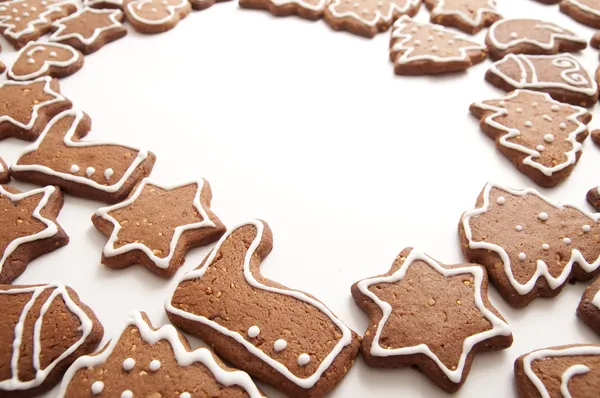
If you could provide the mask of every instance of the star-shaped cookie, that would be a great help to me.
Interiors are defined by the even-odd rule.
[[[61,95],[58,82],[48,77],[43,77],[32,81],[26,82],[5,81],[0,84],[0,140],[10,137],[31,141],[37,139],[51,118],[72,106],[71,102]]]
[[[497,11],[496,0],[424,0],[425,4],[431,13],[431,22],[438,24],[457,28],[471,34],[475,34],[487,26],[489,26],[502,18],[501,14]]]
[[[91,219],[98,230],[109,238],[102,255],[102,263],[112,268],[124,268],[134,264],[141,264],[156,274],[166,277],[172,276],[182,264],[189,249],[216,241],[223,235],[226,229],[219,219],[210,209],[212,195],[209,183],[205,180],[166,187],[155,183],[146,178],[137,187],[126,201],[112,206],[99,209]]]
[[[31,260],[66,245],[70,240],[56,220],[63,204],[63,197],[59,188],[50,186],[25,192],[6,186],[0,186],[0,237],[0,284],[8,284],[23,272]]]
[[[370,316],[370,324],[362,341],[362,353],[367,364],[374,367],[402,367],[414,365],[437,385],[448,392],[456,392],[465,381],[476,352],[505,349],[511,346],[513,339],[510,329],[500,314],[490,303],[487,297],[487,276],[485,270],[476,264],[444,265],[415,249],[407,248],[402,251],[386,274],[362,280],[354,284],[351,291],[356,304]]]
[[[54,33],[50,36],[49,40],[53,42],[57,42],[69,45],[79,50],[85,54],[93,53],[108,43],[123,37],[127,34],[127,31],[122,25],[124,17],[123,12],[117,9],[97,9],[86,7],[73,14],[54,22],[52,26]]]

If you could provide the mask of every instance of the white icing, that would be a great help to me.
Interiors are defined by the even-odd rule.
[[[111,235],[103,250],[104,257],[113,257],[134,250],[141,250],[152,260],[157,267],[165,269],[169,267],[171,259],[173,256],[181,235],[187,230],[204,228],[209,227],[215,227],[215,223],[209,217],[200,200],[201,191],[204,185],[204,179],[197,182],[191,182],[170,186],[163,186],[153,182],[149,178],[144,178],[135,191],[128,199],[123,202],[110,206],[101,208],[96,211],[96,215],[112,223],[114,227]],[[174,233],[169,246],[169,253],[164,257],[159,257],[154,253],[152,249],[142,243],[128,243],[119,247],[115,247],[121,227],[118,221],[109,214],[112,212],[127,207],[134,203],[140,195],[146,185],[154,186],[164,190],[171,190],[194,184],[198,186],[193,201],[193,206],[198,212],[203,221],[177,226]]]
[[[545,150],[545,147],[544,146],[540,144],[541,145],[537,145],[536,148],[536,150],[539,152],[541,152]]]
[[[132,358],[126,358],[123,362],[122,366],[125,371],[130,371],[135,367],[136,361]]]
[[[549,216],[546,212],[541,212],[538,214],[538,218],[542,221],[544,221],[548,220]]]
[[[70,169],[71,173],[75,173],[79,172],[80,168],[75,164],[73,164]]]
[[[302,367],[303,366],[307,365],[310,361],[310,355],[305,353],[300,354],[297,361],[298,363],[298,365]]]
[[[0,31],[3,31],[3,34],[17,40],[22,36],[31,34],[36,32],[36,25],[49,23],[50,21],[47,17],[56,12],[60,7],[70,5],[78,7],[78,2],[75,0],[52,0],[50,6],[47,1],[42,1],[41,4],[47,8],[44,11],[40,13],[36,19],[29,21],[24,29],[15,32],[16,25],[11,22],[20,22],[20,17],[12,17],[10,14],[6,15],[0,15]],[[25,9],[27,6],[25,0],[13,0],[5,3],[8,6],[16,6],[20,3]],[[12,13],[18,13],[19,9],[13,8]]]
[[[563,0],[564,2],[580,9],[585,12],[592,14],[598,17],[600,17],[600,8],[593,8],[585,4],[584,4],[578,0]]]
[[[251,326],[248,330],[248,332],[247,333],[250,338],[255,338],[260,334],[260,330],[258,326]]]
[[[104,174],[105,177],[108,181],[110,178],[114,173],[113,169],[111,168],[107,168],[104,173]]]
[[[484,17],[489,14],[497,15],[500,16],[496,8],[496,0],[487,0],[488,7],[482,7],[478,8],[474,18],[457,8],[453,9],[452,8],[445,10],[446,0],[438,0],[435,7],[430,12],[432,20],[435,19],[439,16],[453,16],[465,23],[471,26],[476,27],[484,24]]]
[[[542,249],[545,250],[549,250],[550,246],[546,243],[545,243],[543,244],[542,245]]]
[[[64,61],[52,60],[46,59],[36,71],[23,75],[17,74],[14,69],[14,66],[18,61],[8,70],[7,74],[12,80],[23,81],[35,79],[48,73],[50,67],[55,67],[64,68],[76,63],[82,58],[81,54],[70,46],[64,45],[59,43],[49,44],[34,42],[29,42],[26,46],[21,49],[17,55],[17,59],[24,57],[32,57],[35,53],[47,51],[48,49],[57,48],[70,52],[70,58]],[[29,58],[28,63],[32,64],[36,63],[34,58]],[[50,56],[57,56],[57,52],[50,52]]]
[[[336,7],[343,3],[341,0],[332,0],[328,7],[329,13],[335,18],[343,19],[346,18],[353,18],[357,20],[362,24],[373,27],[383,22],[389,23],[392,20],[399,15],[403,15],[408,13],[412,10],[419,8],[421,0],[405,0],[403,5],[397,4],[400,2],[394,2],[390,1],[387,13],[383,13],[378,9],[374,9],[370,19],[356,13],[350,10],[342,11],[338,11]],[[364,14],[369,14],[371,10],[365,9]]]
[[[585,234],[586,233],[590,232],[591,228],[590,225],[584,225],[582,226],[582,230]]]
[[[550,115],[545,114],[541,117],[545,120],[551,122],[553,121],[552,117],[548,116]]]
[[[202,278],[208,268],[214,260],[221,246],[233,231],[246,225],[253,225],[257,231],[256,237],[251,244],[246,253],[244,260],[244,278],[249,285],[255,288],[292,297],[316,308],[329,318],[342,333],[340,340],[332,347],[331,351],[318,366],[314,373],[304,379],[295,375],[282,363],[276,360],[254,345],[238,332],[226,328],[214,321],[202,316],[196,315],[174,307],[170,302],[175,290],[169,295],[165,303],[165,308],[167,312],[186,319],[208,325],[220,333],[229,337],[241,344],[251,353],[270,366],[292,382],[302,388],[308,389],[314,386],[324,372],[328,369],[344,347],[350,344],[352,339],[352,331],[322,303],[306,294],[299,291],[284,289],[263,285],[255,279],[250,269],[250,263],[255,251],[261,242],[264,230],[264,225],[261,221],[253,220],[228,231],[219,241],[209,255],[201,268],[191,271],[185,275],[180,283],[184,281]]]
[[[527,195],[533,195],[540,198],[549,205],[558,209],[571,208],[580,212],[591,220],[597,222],[600,217],[600,213],[594,214],[588,212],[573,205],[564,205],[560,203],[555,203],[540,194],[534,189],[516,190],[496,184],[489,183],[485,186],[483,194],[484,202],[482,206],[466,212],[463,216],[462,221],[462,226],[470,248],[475,250],[482,249],[497,253],[502,261],[505,273],[512,287],[521,295],[525,295],[531,292],[536,284],[538,279],[542,277],[547,281],[551,289],[555,289],[563,285],[571,273],[574,264],[577,263],[583,271],[589,273],[595,271],[600,265],[600,257],[589,264],[578,249],[572,249],[570,258],[568,262],[564,267],[560,275],[555,277],[550,274],[547,264],[542,260],[537,260],[537,267],[536,271],[529,281],[524,284],[519,283],[514,277],[510,259],[505,248],[493,243],[480,241],[473,241],[473,236],[470,223],[471,219],[487,212],[490,205],[490,191],[495,188],[516,196],[524,197]]]
[[[566,122],[565,124],[564,122],[559,124],[559,128],[563,130],[567,128]]]
[[[132,391],[130,390],[127,390],[123,391],[120,397],[123,398],[133,398],[134,395]]]
[[[582,375],[587,373],[591,370],[587,366],[579,364],[577,364],[570,367],[562,374],[561,379],[561,386],[560,390],[564,398],[572,398],[568,388],[568,384],[571,378],[577,375]]]
[[[548,51],[554,48],[557,40],[565,40],[570,42],[587,43],[585,39],[578,36],[572,32],[562,28],[552,23],[531,19],[506,19],[495,22],[489,29],[487,38],[496,49],[505,50],[523,44],[531,44]],[[551,31],[549,42],[544,42],[528,37],[519,37],[518,32],[511,32],[510,37],[512,39],[507,42],[502,42],[497,36],[496,32],[498,28],[507,23],[522,26],[524,31],[530,30],[533,25],[533,29],[546,30]]]
[[[545,142],[550,143],[552,143],[554,140],[555,139],[553,135],[551,134],[545,134],[543,138]]]
[[[184,392],[179,395],[179,398],[191,398],[191,394],[188,392]]]
[[[498,197],[496,201],[498,205],[504,205],[506,201],[504,197],[500,196],[501,197]]]
[[[181,341],[177,330],[171,325],[166,325],[154,331],[143,319],[139,312],[134,312],[129,316],[120,336],[131,326],[135,326],[139,330],[141,339],[153,346],[164,339],[169,342],[178,365],[182,367],[187,367],[199,362],[207,367],[219,383],[227,387],[235,385],[239,386],[246,390],[250,398],[258,398],[263,396],[247,373],[238,370],[234,371],[225,370],[218,364],[210,351],[205,348],[200,348],[193,351],[188,351]],[[58,397],[64,398],[68,386],[74,375],[81,369],[94,367],[104,364],[114,350],[119,339],[112,339],[103,351],[93,356],[83,356],[77,359],[65,374],[59,390]]]
[[[523,230],[523,227],[521,225],[517,225],[515,228],[517,232],[518,231],[519,232]]]
[[[484,275],[483,269],[477,266],[470,266],[451,268],[445,268],[432,258],[413,248],[400,268],[390,276],[376,277],[360,281],[357,285],[362,294],[368,297],[381,309],[382,317],[378,325],[370,350],[371,355],[377,357],[384,357],[408,355],[424,355],[433,360],[448,379],[454,383],[459,383],[462,379],[467,357],[474,347],[481,342],[497,336],[509,336],[511,332],[508,325],[485,306],[481,292]],[[379,343],[383,329],[392,312],[392,305],[382,300],[373,292],[368,287],[383,283],[394,283],[403,279],[408,269],[415,261],[423,261],[446,278],[456,275],[471,274],[474,278],[474,300],[477,307],[493,327],[489,330],[467,337],[464,341],[460,358],[455,369],[448,368],[430,348],[424,344],[411,347],[393,348],[382,348]]]
[[[566,237],[564,238],[563,239],[563,243],[567,244],[568,245],[572,243],[570,242],[572,242],[570,238]]]
[[[55,21],[52,25],[55,31],[49,38],[49,41],[53,42],[64,41],[70,39],[75,39],[88,46],[97,40],[102,33],[122,26],[122,23],[118,21],[122,18],[123,12],[117,9],[113,10],[99,9],[85,7],[70,15]],[[68,26],[64,23],[72,20],[81,18],[86,13],[101,15],[107,15],[112,24],[109,25],[95,28],[92,34],[88,37],[83,36],[80,32],[74,32],[63,34],[67,27]]]
[[[600,289],[595,295],[592,301],[592,304],[599,309],[600,309]]]
[[[92,394],[97,395],[98,395],[103,392],[104,387],[104,383],[101,381],[95,381],[91,386],[91,390]]]
[[[521,261],[525,261],[527,257],[525,253],[521,252],[518,256]]]
[[[276,352],[280,352],[287,348],[287,342],[283,339],[279,339],[275,341],[274,346],[274,351]]]
[[[533,125],[531,121],[526,121],[525,124],[526,127],[532,127]]]
[[[142,8],[148,4],[151,4],[152,0],[132,0],[126,4],[128,12],[128,18],[132,18],[141,23],[149,25],[158,25],[163,24],[172,20],[176,14],[176,11],[182,8],[184,8],[189,4],[187,0],[179,0],[179,3],[175,4],[169,4],[166,8],[168,15],[160,19],[152,20],[141,17],[137,12],[142,10]]]
[[[24,307],[14,330],[14,337],[12,345],[11,368],[11,378],[0,381],[0,391],[29,390],[41,385],[58,364],[74,353],[86,340],[92,331],[93,323],[84,310],[77,305],[64,284],[60,283],[51,283],[45,285],[26,287],[5,287],[6,290],[0,290],[0,294],[12,295],[17,294],[31,294],[31,297]],[[43,369],[41,365],[42,348],[41,335],[44,317],[55,299],[60,296],[69,311],[78,318],[81,325],[78,329],[81,333],[81,337],[72,345],[58,356]],[[23,339],[29,341],[29,336],[23,336],[25,323],[27,319],[32,317],[37,317],[34,324],[32,340],[33,350],[33,359],[32,363],[35,373],[33,380],[23,381],[19,379],[19,364]],[[46,289],[53,289],[41,307],[39,314],[30,314],[34,303]]]
[[[95,168],[90,166],[86,170],[86,174],[89,178],[90,177],[95,173]]]
[[[158,371],[159,370],[161,366],[161,362],[158,360],[155,359],[151,361],[149,365],[149,369],[154,372]]]

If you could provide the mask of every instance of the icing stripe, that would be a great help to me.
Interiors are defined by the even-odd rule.
[[[395,2],[388,0],[389,5],[387,14],[383,14],[379,9],[375,9],[373,19],[366,19],[361,16],[361,14],[351,10],[343,12],[336,11],[336,6],[341,5],[343,0],[333,0],[328,7],[328,10],[333,17],[342,19],[348,17],[353,18],[370,27],[376,26],[380,21],[389,22],[397,15],[405,14],[420,6],[421,0],[405,0],[404,6],[401,6]]]
[[[580,37],[569,31],[551,23],[547,22],[529,19],[522,19],[518,18],[516,19],[500,20],[493,24],[489,30],[488,37],[494,47],[500,50],[505,50],[523,44],[532,44],[546,50],[550,50],[554,48],[557,40],[566,40],[568,41],[588,44],[584,38]],[[549,42],[543,42],[527,37],[519,37],[515,39],[511,39],[505,43],[501,42],[496,36],[496,30],[504,24],[511,23],[528,23],[531,22],[536,22],[534,28],[554,31],[555,33],[551,34]],[[527,25],[525,26],[528,28],[531,26]]]
[[[472,26],[478,26],[482,24],[484,15],[488,13],[499,15],[499,14],[496,8],[496,0],[488,0],[488,4],[489,8],[482,7],[477,9],[475,17],[473,18],[469,15],[459,10],[455,9],[444,10],[446,0],[438,0],[437,4],[431,11],[431,16],[435,17],[443,15],[446,16],[455,16]]]
[[[176,16],[176,11],[180,9],[185,8],[188,4],[188,0],[180,0],[180,4],[170,4],[166,6],[166,10],[168,11],[168,15],[162,19],[154,20],[150,20],[142,17],[136,12],[142,9],[145,5],[152,2],[152,0],[135,0],[129,2],[126,7],[129,12],[128,17],[132,18],[141,23],[149,25],[160,25],[172,21]]]
[[[582,10],[583,11],[590,13],[596,16],[600,17],[600,9],[596,9],[586,5],[577,0],[563,0],[565,1],[573,6],[578,8]]]
[[[43,25],[51,22],[46,17],[56,12],[61,6],[71,5],[78,8],[78,2],[75,0],[45,0],[53,4],[48,5],[46,10],[39,14],[38,18],[28,23],[26,28],[18,32],[14,32],[13,28],[17,26],[10,22],[12,21],[12,16],[5,16],[4,18],[0,15],[0,28],[6,28],[2,34],[7,35],[16,40],[26,34],[33,34],[36,30],[35,25],[41,24]],[[0,4],[0,7],[12,8],[27,2],[27,0],[17,0],[15,1],[9,1]]]

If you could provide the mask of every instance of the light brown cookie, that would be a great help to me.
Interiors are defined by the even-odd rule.
[[[523,173],[543,187],[554,187],[563,181],[570,175],[580,158],[582,151],[582,144],[588,135],[587,125],[593,117],[586,109],[553,100],[548,94],[526,90],[516,90],[502,98],[475,103],[470,106],[471,113],[480,120],[480,125],[485,134],[495,140],[497,148]]]
[[[519,357],[515,362],[515,379],[519,398],[559,398],[563,397],[582,398],[590,398],[597,397],[600,390],[600,345],[591,345],[577,344],[537,350]]]
[[[76,11],[78,4],[76,0],[11,0],[0,3],[0,30],[9,43],[18,49],[26,45],[28,42],[36,40],[49,31],[52,22]]]
[[[52,117],[72,106],[71,102],[60,94],[58,81],[49,77],[43,77],[32,81],[24,82],[5,81],[0,83],[0,140],[11,137],[29,141],[33,141],[37,139]]]
[[[25,271],[27,264],[40,256],[55,250],[68,244],[69,238],[56,220],[63,206],[63,196],[59,188],[51,186],[32,190],[27,192],[22,192],[14,188],[0,185],[0,237],[0,284],[8,284]]]
[[[0,184],[2,184],[7,183],[10,179],[10,172],[9,168],[5,162],[1,157],[0,160]]]
[[[577,309],[577,315],[593,330],[600,335],[600,278],[597,278],[591,285],[587,287],[583,294]]]
[[[85,7],[75,13],[54,22],[52,26],[54,32],[50,37],[48,41],[62,43],[76,48],[85,54],[89,54],[98,50],[105,45],[121,38],[127,34],[127,30],[123,27],[122,22],[124,18],[122,11],[115,9],[101,10]]]
[[[487,72],[485,77],[488,82],[497,87],[506,91],[512,91],[516,89],[525,89],[546,92],[559,101],[581,106],[592,107],[598,100],[598,86],[593,78],[572,54],[542,55],[509,54],[501,60],[494,63]]]
[[[473,34],[503,18],[497,9],[496,0],[424,0],[425,4],[430,11],[430,16],[431,22],[456,28],[468,33]]]
[[[397,18],[404,16],[414,16],[419,10],[421,4],[421,0],[369,0],[365,1],[349,0],[332,0],[325,10],[324,17],[325,21],[335,30],[345,30],[358,35],[366,37],[374,37],[377,33],[387,31]]]
[[[113,143],[80,141],[91,130],[91,120],[85,113],[75,110],[69,110],[60,114],[50,121],[37,141],[23,150],[16,163],[11,166],[11,174],[15,179],[42,185],[46,184],[59,185],[64,191],[73,195],[113,203],[124,200],[139,181],[150,174],[155,161],[155,155],[147,150],[128,147]]]
[[[67,372],[61,385],[59,397],[76,398],[92,396],[105,397],[169,397],[190,398],[194,397],[259,398],[264,396],[247,373],[226,366],[206,348],[200,348],[192,351],[187,339],[171,325],[165,325],[158,329],[154,328],[145,313],[135,312],[129,316],[119,337],[112,340],[99,352],[88,356],[80,357]]]
[[[321,18],[331,0],[239,0],[239,6],[243,8],[266,10],[276,16],[285,16],[296,15],[311,20],[316,20]]]
[[[390,44],[390,59],[394,65],[394,70],[397,75],[413,75],[436,74],[461,71],[481,62],[487,57],[487,50],[485,46],[472,40],[461,34],[456,33],[439,25],[417,22],[404,15],[394,23]]]
[[[89,7],[99,9],[122,9],[124,4],[124,0],[84,0],[83,3],[84,7]]]
[[[583,24],[596,28],[600,28],[600,0],[562,0],[560,4],[560,10],[575,20]]]
[[[209,183],[205,180],[196,181],[167,187],[157,184],[146,178],[139,184],[126,201],[112,206],[99,209],[92,218],[95,227],[110,239],[102,252],[102,263],[112,268],[124,268],[136,264],[142,264],[151,271],[163,277],[171,277],[183,263],[188,250],[217,241],[227,230],[220,220],[210,209],[212,195]]]
[[[587,46],[587,41],[583,38],[578,36],[574,33],[553,23],[536,19],[507,19],[498,21],[491,26],[486,37],[486,43],[490,52],[490,57],[494,60],[498,60],[510,53],[515,54],[549,55],[564,52],[574,52],[584,50]]]
[[[172,322],[183,330],[204,340],[226,361],[293,397],[321,397],[328,393],[341,381],[352,365],[359,349],[359,337],[339,319],[322,303],[310,295],[269,280],[260,274],[260,264],[272,249],[272,234],[266,222],[256,220],[241,225],[224,235],[215,248],[198,268],[186,274],[166,304],[167,313]]]
[[[178,24],[180,20],[188,16],[191,11],[191,4],[186,0],[126,0],[124,9],[127,19],[131,24],[135,30],[141,33],[152,34],[165,32],[173,28]]]
[[[583,281],[591,279],[600,272],[600,248],[597,243],[600,214],[591,214],[571,205],[556,203],[541,195],[535,189],[515,190],[488,182],[478,198],[475,209],[465,212],[459,225],[462,251],[468,260],[485,266],[492,282],[506,301],[516,307],[524,307],[538,297],[552,298],[558,295],[570,280]]]
[[[3,314],[0,324],[0,396],[20,398],[37,396],[50,389],[59,382],[63,374],[75,359],[83,355],[93,352],[103,338],[103,328],[91,309],[80,301],[77,293],[68,287],[58,282],[44,285],[23,286],[13,285],[0,285],[0,304]]]
[[[353,285],[351,290],[355,303],[370,316],[370,324],[362,341],[362,355],[368,365],[383,368],[415,366],[438,386],[449,392],[457,392],[467,379],[476,352],[506,349],[512,345],[513,337],[507,323],[489,301],[487,294],[487,275],[481,266],[475,264],[443,265],[417,249],[406,248],[400,253],[387,273],[360,281]]]
[[[34,42],[30,42],[20,50],[16,60],[9,70],[8,75],[9,79],[20,81],[33,80],[43,76],[49,76],[57,78],[65,77],[74,74],[82,68],[84,63],[83,54],[69,46],[57,43],[53,44]]]

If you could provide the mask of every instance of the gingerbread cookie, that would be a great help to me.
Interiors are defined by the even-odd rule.
[[[585,109],[553,100],[548,94],[526,90],[516,90],[503,98],[475,103],[470,106],[471,113],[481,121],[480,125],[485,134],[495,140],[497,148],[523,173],[543,187],[554,187],[567,178],[577,163],[582,153],[582,143],[588,136],[587,124],[591,121],[592,115]]]
[[[596,28],[600,28],[600,0],[562,0],[560,4],[560,10],[575,20],[583,24]]]
[[[0,62],[0,74],[4,73],[6,70],[6,65],[4,63]]]
[[[486,44],[490,51],[490,57],[495,60],[498,60],[510,53],[515,54],[520,54],[549,55],[564,52],[574,52],[584,50],[587,46],[587,41],[574,33],[553,23],[534,19],[510,19],[498,21],[491,26],[486,37]]]
[[[155,155],[144,149],[137,149],[112,143],[96,142],[80,142],[81,138],[85,137],[91,129],[91,119],[81,111],[68,110],[53,118],[35,143],[24,149],[16,163],[11,168],[11,174],[15,179],[38,184],[51,184],[59,186],[69,193],[78,196],[113,203],[124,200],[139,181],[150,174],[155,161]]]
[[[80,70],[84,63],[83,56],[80,52],[70,46],[59,44],[50,44],[34,42],[30,42],[20,50],[17,59],[8,72],[8,78],[20,81],[32,80],[44,76],[49,76],[57,78],[65,77],[73,74]]]
[[[595,187],[597,188],[590,189],[587,194],[586,198],[588,202],[597,212],[600,211],[600,187]]]
[[[577,309],[577,315],[593,330],[600,335],[600,278],[597,278],[592,284],[588,286],[583,294]]]
[[[112,268],[124,268],[134,264],[142,264],[151,271],[161,276],[168,277],[172,276],[184,262],[187,251],[192,248],[201,246],[216,241],[225,233],[226,229],[220,220],[210,209],[212,195],[209,183],[205,180],[166,187],[155,183],[146,178],[139,184],[126,201],[112,206],[99,209],[92,218],[93,223],[100,232],[109,237],[109,241],[104,248],[102,256],[102,263]]]
[[[496,0],[424,0],[425,4],[430,11],[431,22],[447,26],[454,27],[470,34],[474,34],[503,18],[497,10]]]
[[[22,192],[14,188],[0,185],[0,211],[2,215],[0,219],[0,284],[10,283],[18,276],[24,272],[29,262],[44,254],[48,253],[68,244],[69,238],[56,220],[63,205],[63,196],[60,189],[52,186],[36,189],[26,192]]]
[[[366,37],[373,37],[379,32],[387,31],[396,19],[402,16],[414,16],[419,10],[421,4],[421,0],[373,0],[358,2],[360,1],[342,0],[332,0],[328,7],[326,8],[324,16],[326,22],[335,30],[345,30],[358,35]]]
[[[10,137],[30,141],[36,140],[51,118],[72,106],[71,102],[60,94],[58,81],[46,76],[32,81],[26,82],[5,81],[0,83],[0,140]]]
[[[556,100],[581,106],[592,107],[598,100],[598,86],[592,77],[571,54],[541,55],[508,54],[507,56],[493,64],[485,75],[486,80],[495,86],[506,91],[511,91],[515,89],[526,89],[545,92],[549,93]]]
[[[322,17],[331,0],[239,0],[239,4],[241,8],[266,10],[276,16],[285,16],[296,15],[311,20],[316,20]]]
[[[75,359],[83,355],[93,352],[103,338],[103,328],[91,309],[80,301],[77,294],[71,288],[59,283],[53,283],[44,285],[23,286],[13,285],[0,285],[0,307],[3,311],[2,322],[0,329],[0,391],[1,397],[33,397],[49,390],[61,380],[63,374]]]
[[[597,397],[600,390],[600,345],[591,345],[577,344],[537,350],[521,356],[516,360],[514,365],[517,389],[520,398],[552,398],[556,397],[575,398]]]
[[[570,280],[588,281],[600,272],[600,249],[596,241],[600,214],[591,214],[571,205],[556,203],[542,196],[535,189],[515,190],[488,182],[477,201],[476,208],[464,213],[459,227],[463,252],[468,260],[485,266],[492,282],[508,303],[516,307],[524,307],[538,297],[556,297]]]
[[[100,352],[91,355],[80,357],[66,373],[58,396],[67,398],[71,397],[76,398],[88,396],[109,397],[173,397],[188,398],[197,397],[258,398],[264,396],[247,373],[227,367],[205,347],[192,351],[187,339],[171,325],[165,325],[158,329],[154,328],[145,313],[134,312],[128,318],[119,338],[111,340]]]
[[[100,10],[86,7],[67,17],[60,19],[53,23],[52,28],[54,32],[49,39],[52,42],[57,42],[69,45],[81,51],[85,54],[89,54],[98,50],[106,44],[124,37],[128,31],[123,27],[122,22],[124,18],[123,12],[117,9],[110,10]]]
[[[266,222],[256,220],[243,224],[224,235],[199,268],[186,274],[166,304],[166,310],[172,322],[183,330],[206,341],[228,362],[293,397],[312,397],[323,396],[339,383],[352,365],[359,349],[359,337],[322,303],[306,293],[290,289],[267,279],[260,274],[260,264],[272,249],[272,234]]]
[[[10,175],[9,168],[2,158],[0,158],[0,184],[4,184],[10,180]]]
[[[466,380],[476,352],[499,350],[510,347],[514,338],[506,322],[489,301],[487,295],[487,276],[483,268],[477,264],[444,265],[415,249],[407,248],[402,251],[386,274],[362,280],[353,285],[351,290],[355,303],[370,316],[370,324],[362,341],[361,351],[366,363],[374,367],[401,367],[414,366],[441,388],[449,392],[456,392]]]
[[[28,42],[36,40],[48,32],[53,21],[77,11],[77,0],[10,0],[0,4],[0,31],[5,37],[15,48],[19,49],[27,44]]]
[[[596,49],[600,49],[600,31],[598,32],[596,32],[590,41],[590,46]]]
[[[481,62],[487,57],[487,50],[485,46],[472,40],[461,34],[455,33],[438,25],[416,22],[409,17],[404,16],[395,22],[391,37],[390,48],[390,59],[394,64],[394,70],[397,75],[413,75],[436,74],[461,71]]]
[[[127,19],[137,32],[149,34],[160,33],[170,30],[175,27],[180,20],[188,16],[191,11],[191,4],[186,0],[128,0],[124,8]]]
[[[83,0],[84,7],[89,7],[99,9],[122,9],[124,4],[124,0]]]
[[[600,146],[600,130],[595,130],[591,132],[591,136],[592,140],[596,145]]]

